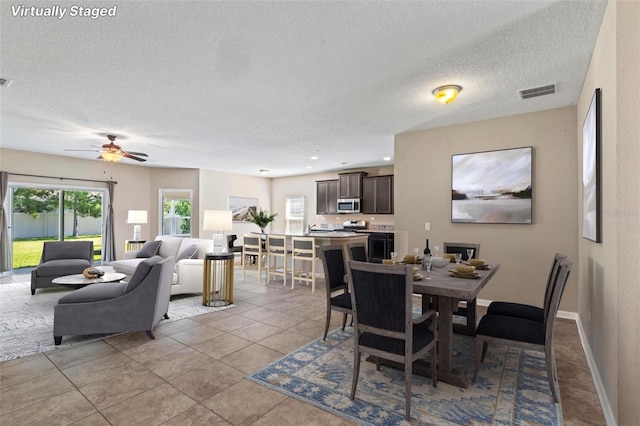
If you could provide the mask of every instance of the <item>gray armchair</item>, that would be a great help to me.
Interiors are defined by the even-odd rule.
[[[82,273],[84,269],[93,265],[93,241],[59,241],[57,242],[44,242],[40,263],[31,273],[31,292],[33,296],[37,288],[57,287],[52,282],[55,278],[67,275],[78,274]]]
[[[140,262],[129,282],[92,284],[61,297],[54,309],[54,323],[53,332],[55,344],[60,345],[63,336],[76,335],[106,334],[135,331],[145,331],[151,339],[155,338],[152,332],[154,327],[163,317],[168,319],[168,310],[172,277],[175,261],[174,257],[163,258],[158,255]]]

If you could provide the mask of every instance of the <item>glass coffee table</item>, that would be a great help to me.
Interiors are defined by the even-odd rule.
[[[88,285],[100,283],[114,282],[118,282],[122,280],[127,276],[123,273],[105,273],[103,276],[95,278],[87,278],[82,274],[76,274],[59,277],[52,280],[52,283],[61,286],[73,288],[81,288]]]

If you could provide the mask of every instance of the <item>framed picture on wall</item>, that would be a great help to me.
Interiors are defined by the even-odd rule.
[[[600,125],[601,119],[601,89],[596,89],[593,96],[583,124],[582,132],[583,146],[582,188],[583,190],[583,237],[598,243],[601,242],[601,217],[600,213],[601,209],[600,159],[601,131]]]
[[[243,197],[229,196],[229,208],[232,212],[232,220],[235,222],[249,222],[250,217],[251,217],[249,212],[257,212],[258,206],[258,198],[249,198]]]
[[[513,224],[532,224],[532,147],[524,147],[511,149],[452,155],[451,218],[452,223],[490,223]]]

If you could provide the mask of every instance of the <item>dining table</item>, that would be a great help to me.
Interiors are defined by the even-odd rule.
[[[464,278],[454,277],[449,270],[454,269],[455,264],[448,265],[442,268],[432,268],[429,274],[423,270],[419,271],[422,278],[414,280],[413,292],[422,296],[422,311],[435,308],[438,312],[438,367],[437,372],[439,380],[461,388],[467,388],[469,384],[469,377],[453,366],[453,335],[454,331],[453,314],[458,308],[458,302],[462,300],[468,301],[473,300],[492,278],[500,267],[500,263],[489,263],[482,269],[476,270],[478,278]],[[413,373],[430,377],[431,369],[428,361],[420,359],[414,362]],[[384,364],[404,368],[401,364],[385,360],[379,360]]]

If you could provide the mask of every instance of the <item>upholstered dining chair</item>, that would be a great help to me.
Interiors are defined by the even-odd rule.
[[[431,374],[433,386],[437,386],[436,348],[437,336],[437,316],[435,310],[428,310],[415,320],[412,315],[413,305],[413,265],[388,265],[349,261],[348,265],[349,287],[352,299],[354,323],[354,369],[350,400],[354,399],[359,375],[361,354],[365,353],[378,358],[376,366],[380,371],[379,358],[403,363],[405,374],[405,418],[410,421],[412,372],[413,362],[422,356],[427,352],[431,351]],[[431,319],[431,329],[419,325]]]
[[[542,308],[531,305],[512,302],[500,301],[495,301],[490,303],[487,309],[487,315],[499,315],[529,319],[542,323],[548,311],[553,291],[554,279],[561,261],[568,257],[564,255],[556,252],[548,276]]]
[[[238,239],[236,234],[230,234],[226,236],[227,240],[227,245],[229,254],[230,253],[234,253],[234,255],[238,253],[240,254],[241,264],[243,261],[244,256],[242,256],[243,249],[242,245],[236,246],[234,242]]]
[[[325,328],[323,340],[326,340],[331,318],[331,312],[334,310],[343,313],[342,329],[344,330],[346,325],[347,315],[352,314],[352,305],[351,296],[348,291],[348,284],[344,282],[345,274],[345,268],[343,246],[322,246],[319,251],[324,270],[325,284],[327,296],[327,308]]]
[[[454,328],[456,333],[474,336],[476,331],[477,313],[477,299],[475,298],[469,301],[466,301],[466,306],[458,306],[458,310],[453,314],[457,316],[461,316],[466,318],[466,324],[462,326],[458,324],[454,324]],[[479,258],[480,244],[474,243],[464,243],[444,242],[443,247],[444,253],[460,253],[463,261],[467,261],[469,258],[467,253],[467,249],[473,249],[474,253],[473,254],[474,258]]]
[[[352,243],[348,244],[350,259],[352,260],[364,262],[368,262],[368,259],[366,251],[366,247],[365,243],[361,242]]]
[[[476,381],[480,364],[486,356],[488,345],[492,343],[509,346],[515,346],[544,352],[547,376],[555,403],[560,403],[560,393],[557,378],[557,373],[553,341],[555,320],[565,286],[574,263],[566,259],[560,259],[559,265],[553,278],[552,293],[549,304],[549,308],[542,323],[537,321],[510,316],[496,315],[485,315],[478,324],[476,338],[476,356],[473,381]]]

